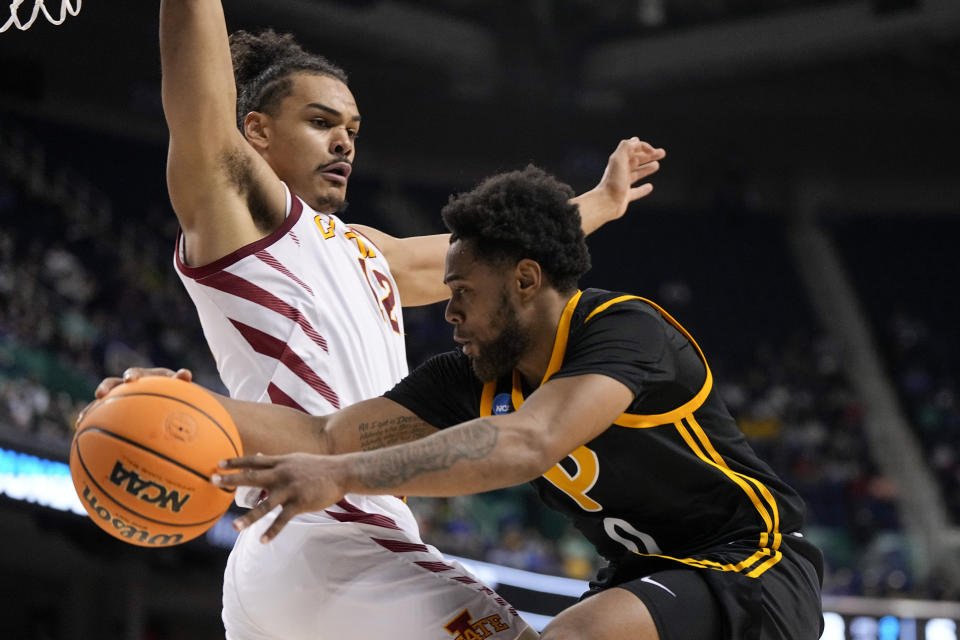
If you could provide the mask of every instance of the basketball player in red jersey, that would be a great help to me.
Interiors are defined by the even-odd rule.
[[[289,35],[239,33],[228,39],[221,3],[215,0],[162,0],[160,22],[163,106],[170,134],[167,176],[171,200],[181,226],[175,257],[176,268],[194,302],[223,381],[234,398],[287,405],[318,416],[384,392],[407,373],[401,306],[427,304],[447,297],[441,274],[448,240],[446,235],[401,239],[338,219],[355,157],[360,114],[343,70],[299,47]],[[391,496],[349,495],[330,508],[296,517],[289,541],[268,549],[256,543],[257,531],[243,532],[231,554],[225,574],[223,617],[228,638],[396,637],[405,628],[412,638],[449,638],[448,624],[467,608],[475,619],[498,618],[497,639],[519,638],[527,626],[508,605],[457,567],[439,569],[440,554],[420,541],[415,522],[405,503]],[[623,214],[629,203],[650,193],[651,185],[631,186],[656,171],[664,152],[636,139],[620,142],[598,187],[577,199],[587,232]],[[238,492],[246,507],[255,504],[258,493]],[[385,585],[406,584],[405,589],[385,589]],[[410,428],[383,424],[382,429]]]

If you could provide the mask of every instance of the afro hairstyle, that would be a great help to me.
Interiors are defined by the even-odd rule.
[[[580,277],[590,269],[590,258],[577,206],[568,201],[575,195],[571,188],[540,168],[528,164],[526,169],[498,174],[487,178],[471,191],[453,196],[441,212],[444,223],[451,232],[451,243],[459,240],[470,243],[477,257],[492,263],[517,262],[525,257],[536,261],[549,281],[558,291],[567,292],[575,289]]]

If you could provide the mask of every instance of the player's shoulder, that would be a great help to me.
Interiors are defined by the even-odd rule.
[[[412,371],[411,378],[427,379],[432,380],[436,384],[441,382],[446,385],[458,386],[475,381],[469,358],[459,350],[452,350],[431,356]]]
[[[469,370],[471,365],[468,357],[459,349],[455,349],[433,355],[424,362],[439,369],[458,370]]]
[[[639,320],[648,319],[658,322],[662,321],[661,309],[652,301],[636,294],[593,288],[588,288],[582,292],[573,317],[575,323],[588,324],[599,318],[618,319],[626,319],[632,317]]]
[[[650,348],[664,344],[670,332],[669,323],[657,305],[646,298],[628,293],[598,289],[587,289],[582,292],[571,320],[569,339],[577,343],[612,342],[621,341],[632,344],[641,343]]]

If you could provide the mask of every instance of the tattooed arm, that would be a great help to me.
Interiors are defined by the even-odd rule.
[[[436,429],[399,404],[381,397],[361,402],[325,416],[311,416],[296,410],[269,404],[238,401],[218,396],[219,400],[232,416],[240,432],[245,452],[275,455],[297,452],[329,455],[372,450],[417,440],[436,432]]]
[[[221,463],[222,468],[240,471],[216,475],[211,479],[218,487],[257,486],[269,489],[269,496],[235,524],[242,529],[282,504],[283,510],[263,537],[271,540],[296,513],[323,509],[349,493],[443,496],[470,494],[519,484],[536,478],[577,447],[588,442],[605,430],[631,403],[634,395],[624,384],[604,375],[588,374],[549,381],[529,397],[516,413],[475,419],[400,445],[343,455],[323,456],[296,454],[285,456],[246,456]]]
[[[396,445],[420,439],[435,433],[437,429],[427,423],[400,405],[384,398],[378,398],[362,403],[359,412],[368,408],[372,410],[385,404],[379,417],[358,422],[348,416],[336,414],[326,427],[336,445],[335,450],[329,453],[345,453],[353,451],[367,451]]]
[[[227,409],[234,421],[242,440],[243,450],[250,454],[278,455],[295,452],[304,452],[316,454],[337,454],[370,450],[400,444],[428,436],[437,430],[400,404],[381,397],[362,402],[325,416],[311,416],[297,410],[275,405],[235,400],[207,390]],[[109,377],[101,381],[95,392],[96,401],[102,400],[112,390],[122,384],[132,382],[147,376],[176,377],[188,382],[192,381],[192,373],[186,369],[174,370],[163,368],[129,368],[119,377]]]

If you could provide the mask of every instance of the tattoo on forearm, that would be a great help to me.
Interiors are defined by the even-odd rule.
[[[484,417],[451,429],[444,431],[400,449],[385,451],[374,459],[361,462],[357,470],[359,479],[370,489],[390,488],[423,473],[451,468],[459,459],[483,460],[495,449],[500,429],[492,422]]]
[[[357,427],[360,443],[360,450],[365,451],[373,450],[417,440],[434,433],[435,429],[416,416],[396,416],[384,420],[360,423]]]

